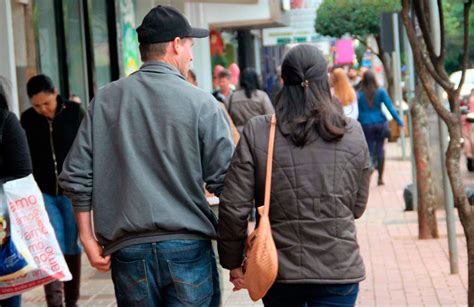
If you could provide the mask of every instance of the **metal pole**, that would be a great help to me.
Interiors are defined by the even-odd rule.
[[[458,256],[456,236],[456,232],[454,210],[454,203],[453,196],[445,163],[445,153],[447,149],[447,141],[448,137],[447,128],[444,122],[438,116],[438,126],[440,141],[440,158],[442,162],[441,167],[442,165],[443,188],[445,204],[448,239],[450,266],[450,270],[451,274],[456,274],[459,272],[458,263]],[[435,85],[438,99],[442,100],[442,91],[440,85]]]
[[[400,45],[398,16],[397,12],[392,15],[393,28],[393,32],[395,51],[393,54],[394,78],[395,99],[398,103],[399,107],[399,112],[401,120],[404,121],[403,107],[402,102],[402,96],[400,83],[401,83],[400,58]],[[402,161],[406,159],[406,154],[405,149],[406,143],[405,136],[405,132],[404,128],[400,128],[402,157]]]
[[[458,263],[458,258],[455,223],[454,210],[454,201],[445,163],[445,153],[447,149],[447,129],[444,123],[438,115],[438,125],[440,141],[440,147],[443,182],[443,187],[445,198],[446,222],[447,222],[448,240],[450,263],[450,270],[451,274],[456,274],[459,272]],[[439,22],[439,16],[437,4],[437,0],[430,0],[430,23],[434,48],[437,55],[439,55],[441,46]],[[435,84],[437,96],[440,101],[443,101],[441,86]]]
[[[404,31],[404,43],[408,75],[407,81],[408,87],[408,93],[407,97],[409,102],[416,103],[413,100],[415,96],[415,75],[413,55],[406,31]],[[409,110],[408,115],[408,122],[410,142],[410,156],[412,173],[413,191],[413,209],[417,211],[418,203],[418,196],[416,170],[416,165],[414,151],[414,146],[413,129],[411,112]]]

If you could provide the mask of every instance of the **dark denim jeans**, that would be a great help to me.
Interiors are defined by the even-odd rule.
[[[355,306],[356,301],[359,290],[359,283],[345,284],[291,284],[275,283],[262,300],[266,307],[316,307],[339,306]]]
[[[0,307],[20,307],[21,305],[21,295],[17,295],[9,298],[8,299],[0,300]]]
[[[133,245],[124,248],[112,254],[112,277],[118,306],[213,306],[219,306],[220,299],[219,280],[215,258],[212,248],[211,241],[203,240],[171,240],[159,242]]]
[[[376,158],[383,159],[384,155],[384,143],[386,138],[389,133],[388,122],[383,122],[385,123],[381,123],[366,125],[362,126],[365,137],[367,142],[370,155],[372,161],[375,161]]]

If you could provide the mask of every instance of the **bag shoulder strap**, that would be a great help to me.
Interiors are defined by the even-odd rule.
[[[229,98],[228,108],[228,112],[230,116],[231,114],[232,104],[234,92],[232,92]]]
[[[271,120],[268,148],[267,158],[266,171],[265,187],[264,204],[263,212],[262,216],[268,216],[269,214],[270,202],[271,186],[273,159],[274,145],[276,130],[276,119],[275,114],[273,114]]]

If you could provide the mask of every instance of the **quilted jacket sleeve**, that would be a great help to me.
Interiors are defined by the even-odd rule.
[[[231,165],[225,179],[223,191],[220,197],[218,235],[218,248],[221,265],[227,269],[233,269],[241,266],[243,260],[243,256],[247,235],[248,217],[254,205],[255,175],[255,168],[254,157],[252,153],[254,135],[252,129],[251,122],[245,126],[232,160]]]
[[[356,219],[361,217],[364,212],[366,208],[368,199],[370,182],[370,161],[369,154],[367,146],[364,146],[357,156],[357,159],[361,166],[359,179],[360,178],[356,200],[353,213]]]

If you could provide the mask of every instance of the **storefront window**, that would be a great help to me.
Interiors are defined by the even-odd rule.
[[[107,13],[107,4],[105,0],[88,0],[89,19],[89,23],[91,27],[92,45],[94,58],[95,74],[95,86],[98,88],[112,81],[111,66],[109,43],[109,37]]]
[[[54,0],[44,0],[40,1],[35,1],[34,10],[34,15],[37,32],[37,49],[39,61],[39,69],[41,73],[50,77],[57,88],[60,88],[60,74],[58,56],[58,44],[56,26],[56,18]]]
[[[85,46],[83,19],[81,2],[76,0],[65,0],[63,3],[63,8],[65,24],[65,32],[67,55],[68,77],[70,94],[79,96],[83,104],[86,104],[89,98],[87,87],[88,82],[87,81]]]

